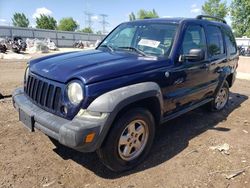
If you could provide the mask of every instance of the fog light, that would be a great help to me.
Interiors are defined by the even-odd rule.
[[[95,136],[95,135],[94,131],[93,133],[90,133],[86,136],[85,141],[87,143],[88,143],[92,142]]]
[[[106,113],[98,112],[94,112],[82,109],[78,112],[77,117],[90,118],[98,119],[102,119],[106,118],[108,114]]]
[[[61,108],[61,112],[64,114],[67,114],[68,112],[68,110],[66,106],[62,106]]]

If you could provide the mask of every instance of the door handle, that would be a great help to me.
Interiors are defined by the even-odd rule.
[[[174,85],[177,85],[182,83],[186,80],[182,77],[180,79],[179,77],[176,81],[175,79]]]

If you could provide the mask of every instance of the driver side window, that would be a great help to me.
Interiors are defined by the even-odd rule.
[[[189,54],[189,53],[191,49],[203,49],[205,52],[206,44],[205,33],[203,28],[201,26],[197,25],[190,25],[192,26],[188,26],[185,32],[182,44],[182,54]]]

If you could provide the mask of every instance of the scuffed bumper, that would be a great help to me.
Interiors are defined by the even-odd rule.
[[[12,96],[14,106],[17,110],[21,109],[29,116],[33,118],[34,124],[34,128],[38,129],[47,135],[57,140],[64,145],[82,152],[92,152],[96,150],[101,144],[105,137],[108,132],[104,130],[105,125],[109,124],[110,120],[109,115],[102,119],[94,119],[90,118],[76,117],[72,120],[68,120],[48,112],[35,105],[24,93],[22,88],[17,88],[14,92]],[[89,133],[94,133],[95,136],[92,142],[88,143],[85,142],[85,138]]]

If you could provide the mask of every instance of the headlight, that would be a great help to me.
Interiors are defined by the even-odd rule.
[[[83,92],[82,88],[80,84],[76,82],[73,82],[69,84],[67,88],[67,94],[69,99],[72,104],[77,105],[83,100]]]

